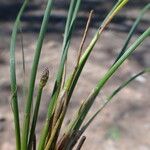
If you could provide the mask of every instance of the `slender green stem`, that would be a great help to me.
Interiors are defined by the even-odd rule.
[[[80,109],[80,114],[79,112],[77,118],[75,118],[75,120],[71,122],[71,124],[68,131],[67,132],[71,130],[75,130],[79,129],[81,125],[93,103],[99,92],[108,80],[117,70],[121,65],[133,52],[149,35],[150,37],[150,26],[138,39],[134,42],[122,56],[108,71],[101,80],[99,80],[98,84],[96,86],[92,91],[86,100],[83,105]]]
[[[79,137],[80,138],[81,136],[88,127],[98,115],[108,104],[112,99],[115,95],[116,95],[129,84],[138,77],[146,73],[149,73],[150,72],[150,68],[145,68],[145,69],[132,77],[126,81],[121,84],[118,88],[114,90],[110,96],[109,95],[106,101],[94,114],[80,130]]]
[[[34,59],[31,72],[29,88],[28,92],[29,91],[27,100],[25,108],[24,119],[23,123],[22,136],[22,142],[21,140],[22,146],[22,150],[26,150],[27,149],[27,145],[29,130],[30,119],[32,103],[33,99],[33,94],[34,90],[35,82],[37,71],[39,60],[41,52],[42,46],[46,31],[48,24],[49,17],[52,7],[53,1],[55,0],[48,0],[48,1],[44,16],[41,28],[39,35],[39,37],[37,41],[37,43]]]
[[[149,35],[150,37],[150,26],[137,40],[133,43],[116,63],[108,71],[104,76],[98,83],[96,87],[93,90],[89,96],[84,102],[81,106],[77,113],[77,114],[73,120],[69,125],[69,127],[67,131],[66,129],[65,135],[71,136],[71,135],[75,133],[76,134],[80,128],[87,114],[99,92],[108,80],[117,70],[121,65],[133,52]],[[149,68],[148,68],[138,74],[128,81],[124,83],[123,84],[123,85],[118,88],[120,89],[115,90],[111,96],[107,99],[110,99],[125,86],[135,78],[140,75],[144,73],[145,72],[149,72],[150,70]],[[89,124],[85,124],[87,125],[82,127],[80,131],[81,131],[78,136],[79,137],[80,137],[90,123],[89,121]],[[73,141],[74,143],[74,138],[73,140],[70,139],[68,143],[67,144],[69,148]],[[101,107],[99,111],[100,111],[107,105],[109,101],[107,101],[102,108]],[[91,120],[90,120],[91,122],[93,121]]]
[[[15,129],[16,141],[16,149],[19,150],[21,149],[20,129],[19,112],[18,106],[17,89],[16,75],[15,62],[15,55],[16,41],[17,33],[19,29],[20,21],[22,15],[27,5],[29,0],[25,0],[20,10],[16,20],[14,26],[12,33],[10,45],[10,73],[11,85],[12,101],[12,106],[14,118]]]
[[[126,81],[121,84],[118,88],[114,90],[110,96],[109,95],[106,101],[102,106],[101,108],[97,110],[97,111],[89,120],[82,128],[81,130],[82,134],[92,122],[96,117],[107,105],[112,99],[112,98],[125,88],[127,85],[140,76],[146,73],[150,72],[150,68],[147,68],[145,69],[132,77]]]
[[[122,56],[123,57],[119,57],[121,58],[116,62],[112,68],[111,67],[109,71],[108,69],[108,71],[104,76],[98,83],[95,89],[94,90],[95,93],[99,93],[100,90],[111,76],[112,76],[121,65],[133,52],[149,35],[150,37],[150,26],[136,41],[132,44]]]
[[[31,128],[30,133],[29,139],[28,150],[31,150],[32,146],[32,144],[34,137],[35,130],[37,119],[39,107],[41,99],[42,91],[43,91],[43,87],[40,85],[39,85],[37,98],[36,101],[35,108],[33,116]]]
[[[68,51],[69,43],[70,45],[70,40],[69,40],[71,36],[72,30],[72,25],[74,25],[74,23],[80,3],[80,0],[78,0],[76,3],[76,9],[74,6],[74,13],[72,16],[73,11],[68,11],[72,13],[69,13],[68,18],[68,20],[71,22],[69,28],[69,23],[66,25],[69,32],[65,32],[66,34],[64,40],[66,41],[63,44],[63,49],[62,57],[60,65],[57,76],[57,79],[55,83],[54,89],[51,100],[48,110],[48,115],[46,123],[44,127],[44,129],[42,133],[41,140],[39,141],[44,142],[48,131],[49,122],[48,122],[52,115],[53,110],[55,107],[59,93],[63,71],[64,67],[64,63],[66,60],[67,55]],[[119,6],[118,4],[116,8],[110,16],[108,16],[107,20],[102,27],[103,30],[106,24],[107,25],[109,22],[116,14],[126,3],[129,0],[121,0]],[[97,41],[100,34],[99,31],[99,29],[94,38],[90,44],[88,48],[88,54],[90,54],[90,53]],[[72,92],[74,88],[76,83],[73,82],[73,88],[71,88],[72,91],[70,92],[69,90],[69,93],[71,93],[69,97],[68,95],[68,99],[70,99]],[[70,1],[75,5],[74,0]],[[73,9],[72,5],[70,5],[70,9]],[[70,17],[71,15],[73,19],[70,21]],[[85,63],[84,62],[82,66],[84,66]],[[43,143],[39,145],[44,145],[44,143]],[[80,74],[80,71],[77,72]],[[76,80],[74,79],[74,81],[78,81]],[[87,60],[86,58],[85,62]],[[40,148],[39,150],[41,150]]]
[[[63,73],[64,71],[64,67],[67,57],[69,47],[71,39],[72,34],[75,26],[75,22],[78,11],[80,6],[81,0],[72,0],[70,4],[70,6],[67,19],[65,30],[63,45],[62,50],[62,54],[60,64],[59,66],[57,75],[54,87],[51,98],[48,108],[47,117],[47,119],[42,132],[39,143],[38,150],[43,150],[45,141],[48,134],[49,122],[52,117],[55,106],[56,108],[57,101],[61,87]]]
[[[117,62],[117,61],[123,54],[126,50],[132,37],[140,22],[143,16],[150,8],[150,3],[146,5],[142,10],[137,18],[135,22],[130,30],[124,45],[119,54],[114,63]]]
[[[94,36],[92,40],[83,54],[80,60],[78,67],[76,71],[76,75],[75,73],[74,78],[71,85],[68,94],[69,92],[68,96],[68,99],[70,99],[74,90],[75,87],[77,83],[81,73],[87,60],[89,57],[94,47],[101,35],[104,30],[111,21],[113,18],[120,10],[128,1],[129,0],[120,0],[112,9],[108,15],[107,15],[105,19],[102,23],[100,27]]]
[[[47,68],[45,69],[44,70],[39,84],[38,91],[36,101],[35,107],[33,115],[31,127],[29,139],[28,146],[28,150],[30,150],[32,147],[32,143],[34,139],[35,131],[36,124],[39,110],[40,102],[41,102],[41,98],[44,86],[45,86],[49,76],[49,72]]]

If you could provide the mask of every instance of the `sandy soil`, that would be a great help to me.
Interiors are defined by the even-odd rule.
[[[127,87],[119,94],[114,99],[100,115],[96,119],[84,134],[87,138],[82,150],[150,150],[150,116],[150,103],[149,98],[150,78],[148,74],[146,74],[135,81]],[[143,1],[142,5],[138,0],[136,4],[132,3],[125,8],[116,18],[107,30],[103,34],[101,38],[96,45],[86,65],[72,99],[67,115],[66,121],[70,119],[81,102],[84,97],[85,99],[96,83],[104,74],[113,62],[123,44],[130,26],[133,22],[138,13],[140,8],[148,1]],[[13,10],[14,14],[7,18],[5,18],[0,15],[0,150],[15,150],[14,137],[13,118],[10,103],[11,99],[10,92],[9,69],[9,48],[10,34],[16,13]],[[47,35],[42,49],[42,53],[38,70],[36,85],[37,86],[41,72],[45,66],[49,68],[50,72],[50,78],[44,91],[37,129],[37,135],[39,133],[45,118],[47,105],[49,100],[49,96],[52,90],[54,79],[60,59],[61,48],[66,11],[66,2],[59,6],[56,2],[56,10],[52,12],[51,22],[49,26]],[[109,82],[98,97],[89,115],[89,116],[101,106],[107,96],[119,85],[126,79],[127,79],[142,69],[142,68],[150,66],[150,53],[148,52],[150,45],[148,38],[127,61],[123,65]],[[39,8],[38,5],[32,4],[26,12],[24,16],[22,25],[24,46],[26,67],[26,83],[28,86],[28,79],[30,74],[31,64],[33,60],[33,55],[41,19],[44,5]],[[83,4],[83,10],[80,15],[71,45],[68,60],[68,73],[70,73],[74,66],[76,58],[78,46],[81,39],[83,27],[85,25],[87,12],[93,7],[95,10],[95,15],[93,19],[86,43],[86,45],[90,42],[95,32],[99,22],[106,12],[105,5],[101,5],[96,1],[87,5]],[[22,96],[23,74],[22,67],[21,42],[21,34],[19,34],[17,41],[18,41],[16,51],[17,77],[19,96],[20,114],[23,114],[24,101]],[[133,38],[132,42],[138,37],[143,30],[147,28],[150,23],[150,17],[147,13],[144,18],[135,35]],[[112,7],[110,3],[107,7],[108,8]],[[10,5],[3,5],[7,8]],[[14,7],[14,10],[20,8]]]

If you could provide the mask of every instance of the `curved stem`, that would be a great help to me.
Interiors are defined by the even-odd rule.
[[[10,47],[10,75],[11,85],[12,101],[12,107],[14,118],[15,129],[16,141],[16,149],[19,150],[21,149],[21,142],[20,129],[19,112],[18,106],[17,89],[16,74],[15,57],[16,40],[18,29],[19,31],[20,20],[23,13],[29,1],[30,0],[25,0],[20,10],[14,25],[11,38]]]

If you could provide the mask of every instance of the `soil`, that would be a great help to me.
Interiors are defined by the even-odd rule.
[[[145,74],[137,79],[118,94],[99,115],[90,126],[84,134],[87,138],[82,149],[87,150],[150,150],[150,115],[150,97],[149,93],[150,85],[150,78],[149,74]],[[147,0],[142,1],[138,0],[129,3],[113,21],[107,30],[103,34],[101,38],[97,43],[83,71],[71,101],[67,116],[66,122],[71,119],[76,110],[84,98],[86,98],[98,81],[103,76],[114,61],[116,57],[123,45],[129,30],[140,10],[149,1]],[[0,150],[15,150],[14,128],[13,121],[13,117],[11,109],[11,103],[9,71],[9,49],[11,32],[16,15],[20,6],[20,3],[6,3],[2,1],[0,7],[0,20]],[[36,83],[35,95],[36,97],[37,87],[41,73],[44,67],[48,67],[50,71],[50,75],[49,80],[44,90],[36,132],[38,136],[45,120],[46,111],[52,89],[60,58],[64,27],[67,9],[68,6],[67,1],[57,0],[55,4],[55,9],[52,13],[46,37],[43,46],[38,71]],[[20,115],[22,117],[25,101],[22,95],[22,86],[28,86],[30,73],[36,42],[45,4],[39,1],[33,2],[26,11],[23,17],[21,26],[22,32],[18,34],[16,49],[16,60],[18,91],[20,111]],[[127,79],[144,68],[150,66],[150,52],[149,54],[150,43],[148,37],[145,41],[122,66],[107,84],[97,98],[89,114],[88,118],[100,107],[108,95],[125,80]],[[87,0],[82,6],[77,23],[69,51],[67,72],[70,74],[74,67],[76,59],[78,47],[81,40],[82,34],[87,18],[87,14],[91,8],[95,10],[95,14],[89,31],[85,46],[86,47],[91,40],[99,24],[105,15],[112,6],[112,3],[104,4],[104,1],[93,1]],[[144,17],[131,42],[132,44],[138,36],[150,25],[150,16],[148,12]],[[25,56],[26,74],[24,83],[23,77],[21,43],[21,36],[23,36],[23,44]]]

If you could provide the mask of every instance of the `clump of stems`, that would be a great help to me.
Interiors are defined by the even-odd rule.
[[[113,75],[123,63],[150,34],[150,27],[142,34],[129,46],[129,43],[137,27],[146,11],[150,9],[150,2],[146,5],[137,18],[130,31],[128,35],[124,45],[116,59],[112,65],[104,75],[97,83],[91,92],[83,102],[80,106],[73,118],[70,122],[65,128],[63,133],[61,133],[62,124],[63,124],[71,99],[73,93],[83,69],[91,53],[94,49],[95,45],[102,34],[108,26],[111,21],[128,1],[129,0],[119,0],[110,11],[104,20],[100,25],[88,46],[84,50],[83,47],[87,37],[90,24],[92,18],[93,10],[89,13],[88,19],[79,48],[75,66],[73,71],[66,79],[66,70],[68,53],[73,33],[75,28],[76,20],[79,10],[81,4],[81,0],[71,0],[66,23],[63,40],[62,48],[61,57],[55,81],[53,90],[49,100],[49,104],[47,110],[47,114],[45,122],[43,125],[43,127],[38,143],[36,140],[36,135],[35,131],[37,123],[38,115],[39,111],[40,103],[42,99],[42,93],[46,84],[48,80],[49,75],[49,71],[46,67],[43,72],[41,78],[39,82],[37,94],[35,100],[33,96],[35,88],[35,83],[39,61],[42,48],[43,42],[45,36],[49,18],[52,8],[54,0],[48,0],[45,11],[41,27],[37,41],[30,77],[24,115],[23,124],[20,128],[20,120],[18,104],[17,87],[15,59],[16,39],[18,31],[20,26],[21,18],[26,7],[30,0],[25,0],[18,14],[12,33],[11,41],[10,46],[10,73],[11,81],[12,103],[12,107],[14,118],[16,141],[16,150],[27,150],[36,149],[36,145],[38,150],[71,150],[76,146],[76,150],[80,150],[86,138],[83,134],[87,127],[92,123],[95,118],[105,107],[112,99],[119,92],[124,88],[132,81],[139,76],[145,73],[150,72],[150,68],[146,68],[142,71],[137,74],[121,84],[118,88],[114,90],[110,96],[106,100],[103,106],[99,108],[86,123],[85,120],[97,96],[107,82]],[[25,64],[23,61],[23,65],[25,69]],[[33,106],[33,115],[31,112]]]

